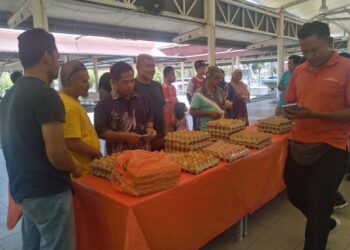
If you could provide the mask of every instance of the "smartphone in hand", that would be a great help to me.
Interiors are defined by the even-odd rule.
[[[293,110],[297,111],[301,109],[300,108],[298,104],[297,103],[294,103],[290,104],[282,105],[282,109],[285,111],[289,110]]]

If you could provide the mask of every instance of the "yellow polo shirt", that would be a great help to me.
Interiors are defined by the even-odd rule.
[[[79,101],[61,92],[59,94],[64,104],[65,109],[64,138],[72,138],[81,139],[85,143],[90,146],[100,151],[100,145],[98,137],[94,128],[85,110]],[[83,175],[90,173],[90,168],[89,164],[93,159],[88,156],[81,154],[76,152],[70,151],[74,159],[84,166]]]

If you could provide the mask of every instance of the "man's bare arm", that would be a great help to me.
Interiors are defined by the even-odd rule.
[[[63,123],[59,122],[53,122],[49,123],[46,123],[41,126],[41,128],[44,140],[46,152],[48,158],[52,165],[59,170],[63,171],[72,172],[75,177],[81,176],[82,170],[81,166],[77,165],[72,158],[68,150],[64,139],[63,128]]]

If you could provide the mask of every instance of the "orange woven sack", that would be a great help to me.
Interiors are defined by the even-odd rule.
[[[112,185],[115,189],[135,196],[138,196],[166,189],[170,188],[175,186],[181,174],[181,168],[176,163],[172,161],[168,155],[163,152],[152,152],[141,150],[130,150],[128,151],[124,151],[118,158],[116,168],[113,170],[111,179]]]
[[[13,200],[12,196],[9,191],[8,194],[8,200],[9,202],[7,216],[7,226],[8,230],[12,230],[16,225],[22,216],[22,207]]]

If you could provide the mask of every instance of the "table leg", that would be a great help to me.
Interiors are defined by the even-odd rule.
[[[243,237],[247,236],[248,234],[248,215],[247,215],[243,217]]]
[[[235,237],[236,241],[242,241],[243,237],[243,218],[241,218],[235,226],[235,231],[234,229]]]

